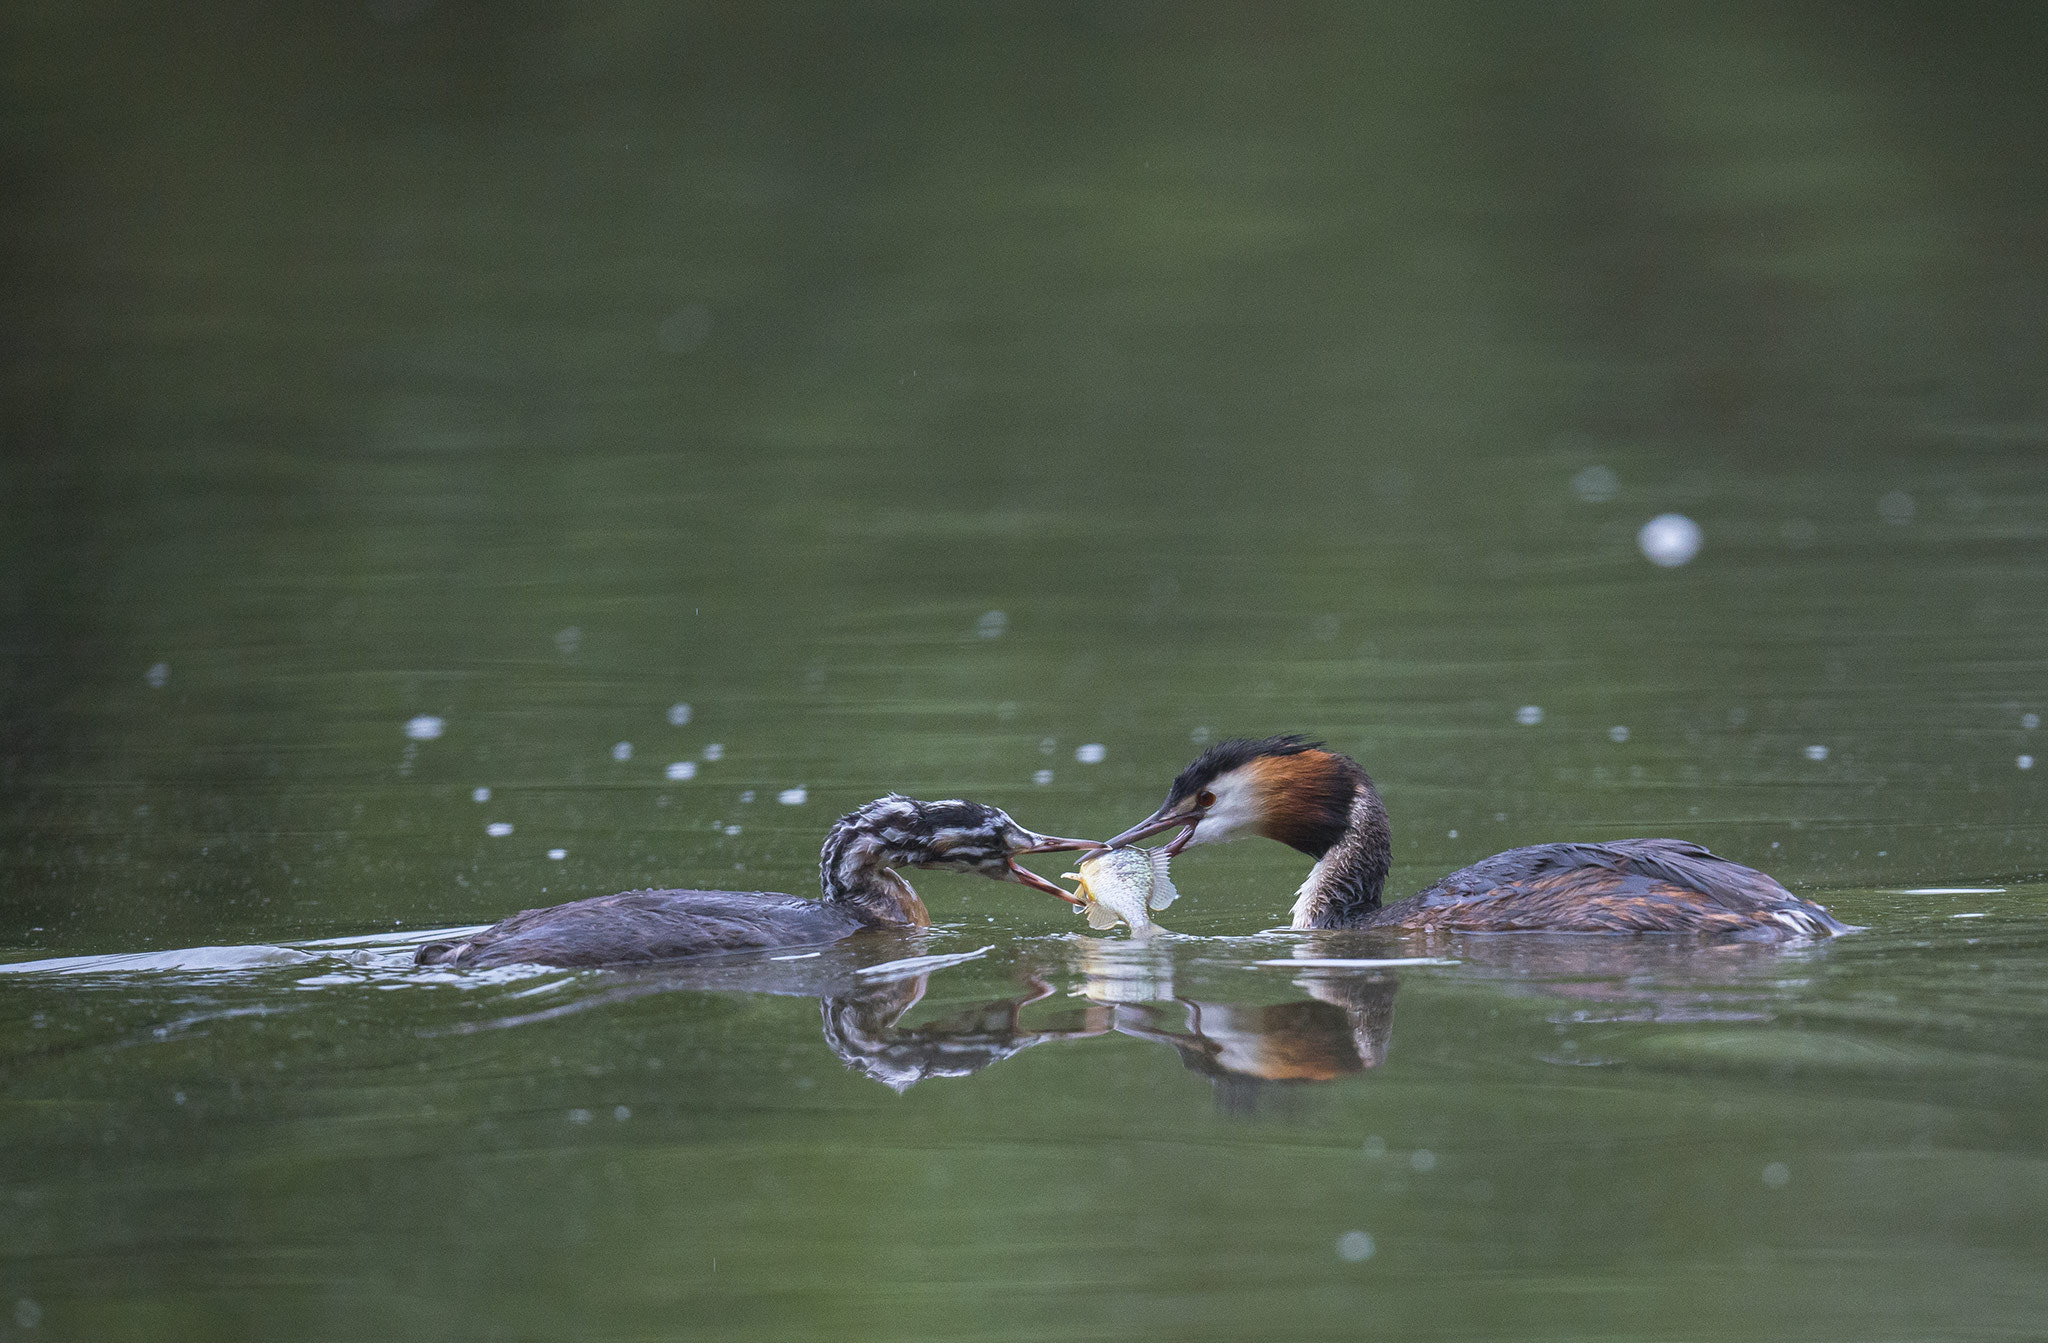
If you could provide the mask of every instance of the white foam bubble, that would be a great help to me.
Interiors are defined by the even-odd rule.
[[[170,665],[166,662],[157,662],[148,668],[145,674],[145,680],[150,687],[161,690],[167,683],[170,675]]]
[[[1033,783],[1039,786],[1050,785],[1054,780],[1054,771],[1050,769],[1038,769],[1032,776]]]
[[[1434,1170],[1438,1161],[1436,1156],[1430,1149],[1418,1149],[1411,1154],[1409,1162],[1412,1169],[1419,1173],[1428,1173]]]
[[[674,781],[685,781],[695,778],[698,772],[698,765],[692,761],[680,761],[668,764],[664,772],[667,779]]]
[[[487,802],[492,798],[492,790],[487,786],[479,786],[471,791],[472,801],[479,804]]]
[[[808,800],[807,789],[799,786],[781,790],[777,795],[777,800],[781,805],[790,806],[798,806],[805,805]]]
[[[417,715],[406,722],[404,729],[406,737],[418,741],[428,741],[440,738],[444,733],[446,724],[442,717],[433,715]]]
[[[1542,723],[1544,716],[1544,710],[1538,705],[1524,705],[1517,709],[1514,716],[1517,723],[1524,726],[1534,726]]]
[[[685,726],[691,721],[693,712],[692,707],[689,703],[679,702],[672,705],[667,712],[667,720],[672,726]]]
[[[1337,1239],[1336,1252],[1340,1259],[1352,1263],[1364,1262],[1374,1255],[1376,1248],[1373,1237],[1361,1229],[1346,1232]]]
[[[491,822],[485,828],[485,833],[489,836],[495,838],[501,838],[509,836],[514,832],[514,826],[508,822]]]
[[[574,654],[578,649],[582,640],[582,632],[579,627],[571,626],[561,630],[555,635],[554,640],[559,652],[564,655]]]
[[[1668,513],[1652,518],[1638,531],[1637,544],[1644,556],[1659,567],[1678,567],[1690,562],[1699,552],[1703,543],[1703,531],[1696,522],[1682,514]]]
[[[723,744],[714,742],[706,745],[701,753],[703,760],[707,762],[716,762],[722,760],[725,755],[725,748]]]
[[[630,760],[633,755],[633,745],[627,741],[620,741],[611,748],[611,758],[616,761],[623,762]]]
[[[1001,610],[990,610],[979,617],[976,623],[976,634],[983,639],[994,639],[1000,637],[1006,632],[1009,621],[1006,613]]]
[[[1076,762],[1087,764],[1101,763],[1106,758],[1106,747],[1100,743],[1087,743],[1076,748],[1075,755]]]
[[[1772,1162],[1765,1165],[1761,1174],[1762,1182],[1767,1186],[1773,1188],[1781,1188],[1787,1185],[1792,1177],[1788,1166],[1781,1162]]]
[[[546,855],[550,860],[559,861],[566,859],[567,853],[566,849],[557,847],[548,850]]]
[[[1617,744],[1627,742],[1630,737],[1630,729],[1622,725],[1617,725],[1610,728],[1608,732],[1609,739]]]
[[[1813,744],[1805,747],[1803,751],[1804,756],[1808,761],[1820,762],[1828,759],[1830,752],[1826,745],[1818,744]]]
[[[2029,754],[2022,754],[2016,757],[2016,767],[2021,770],[2030,770],[2034,764],[2034,757]]]
[[[2023,729],[2030,730],[2038,729],[2041,721],[2039,714],[2032,712],[2022,714],[2020,722]]]

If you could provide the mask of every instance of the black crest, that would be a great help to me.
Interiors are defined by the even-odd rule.
[[[1258,758],[1290,756],[1324,748],[1323,742],[1307,740],[1297,733],[1260,739],[1234,738],[1211,745],[1176,777],[1168,794],[1168,803],[1172,804],[1200,792],[1219,777]]]

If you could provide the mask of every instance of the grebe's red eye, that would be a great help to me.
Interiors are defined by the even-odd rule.
[[[1198,796],[1197,801],[1199,806],[1204,809],[1211,808],[1216,804],[1217,798],[1213,792],[1204,790]]]

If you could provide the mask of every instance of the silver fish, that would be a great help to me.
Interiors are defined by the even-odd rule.
[[[1178,896],[1168,873],[1169,859],[1164,850],[1131,847],[1096,851],[1080,862],[1078,871],[1062,875],[1078,883],[1077,893],[1086,901],[1084,908],[1090,927],[1107,930],[1122,920],[1136,935],[1154,926],[1150,913],[1167,908]]]

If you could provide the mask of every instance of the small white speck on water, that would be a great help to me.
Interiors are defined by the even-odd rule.
[[[1456,839],[1459,837],[1459,831],[1454,828],[1447,831],[1447,838]]]
[[[547,856],[550,860],[559,861],[565,860],[567,855],[566,849],[557,847],[547,851]]]
[[[1436,1155],[1430,1149],[1418,1149],[1410,1155],[1409,1162],[1412,1169],[1419,1173],[1427,1173],[1434,1170],[1438,1162]]]
[[[1617,725],[1610,728],[1607,734],[1610,740],[1618,744],[1627,742],[1630,737],[1630,729],[1623,725]]]
[[[1827,760],[1830,753],[1829,749],[1826,745],[1818,744],[1805,746],[1803,753],[1805,758],[1810,761],[1819,762]]]
[[[1042,786],[1050,785],[1054,780],[1054,771],[1050,769],[1039,769],[1033,773],[1032,780],[1035,785]]]
[[[488,786],[479,786],[472,790],[471,796],[472,801],[479,804],[487,802],[491,799],[492,791]]]
[[[685,726],[692,720],[692,706],[685,702],[679,702],[670,706],[667,712],[667,721],[674,726]]]
[[[785,806],[801,806],[806,804],[808,800],[807,788],[801,787],[793,787],[781,790],[777,795],[778,803]]]
[[[744,790],[739,794],[738,801],[742,804],[752,804],[756,799],[756,792],[753,790]]]
[[[166,662],[157,662],[149,667],[145,673],[145,681],[151,688],[160,689],[166,685],[170,676],[170,665]]]
[[[1592,465],[1581,470],[1571,480],[1571,490],[1582,502],[1593,503],[1605,502],[1614,498],[1619,488],[1619,478],[1613,470],[1603,465]]]
[[[495,838],[501,838],[509,836],[514,832],[514,826],[508,822],[491,822],[485,828],[485,833],[489,836]]]
[[[440,738],[445,730],[445,721],[442,717],[433,715],[417,715],[408,720],[404,727],[405,736],[416,741],[428,741]]]
[[[1366,1138],[1361,1148],[1363,1155],[1369,1158],[1376,1159],[1384,1157],[1388,1146],[1382,1136],[1372,1135]]]
[[[613,1108],[612,1115],[615,1122],[624,1122],[630,1119],[632,1114],[631,1108],[622,1104]]]
[[[2018,769],[2023,770],[2030,770],[2034,764],[2034,756],[2027,754],[2018,755],[2015,762]]]
[[[593,1118],[592,1111],[582,1108],[575,1108],[568,1111],[567,1117],[570,1123],[581,1125],[590,1123]]]
[[[579,627],[571,626],[559,631],[554,637],[555,646],[562,655],[572,655],[579,649],[583,635]]]
[[[1986,917],[1986,913],[1982,912],[1963,912],[1950,915],[1951,919],[1976,919]]]
[[[2028,730],[2039,729],[2041,719],[2038,713],[2029,712],[2022,715],[2020,721],[2022,728]]]
[[[982,639],[994,639],[1000,637],[1006,632],[1009,622],[1007,615],[1003,610],[990,610],[981,615],[976,622],[975,633]]]
[[[42,1308],[33,1298],[23,1297],[17,1300],[14,1311],[14,1321],[21,1330],[31,1330],[37,1328],[45,1316]]]
[[[187,1100],[187,1096],[185,1091],[180,1090],[172,1092],[172,1098],[175,1105],[182,1106],[186,1104]]]
[[[1198,726],[1190,732],[1190,739],[1193,744],[1204,745],[1211,739],[1212,731],[1208,726]]]
[[[1637,543],[1642,554],[1658,567],[1680,567],[1695,558],[1703,545],[1703,531],[1696,522],[1682,514],[1668,513],[1650,519],[1638,532]]]
[[[742,827],[738,824],[731,824],[724,827],[722,833],[728,837],[736,837],[742,833]]]
[[[1517,723],[1524,726],[1534,726],[1542,723],[1544,716],[1544,710],[1538,705],[1524,705],[1517,709],[1514,716]]]
[[[1781,1188],[1787,1185],[1792,1177],[1788,1166],[1781,1162],[1772,1162],[1764,1166],[1761,1175],[1762,1182],[1767,1186],[1773,1188]]]
[[[674,781],[686,781],[696,777],[698,770],[697,764],[692,761],[681,761],[668,764],[664,772],[667,779]]]
[[[1076,762],[1087,764],[1101,763],[1106,758],[1106,747],[1100,743],[1087,743],[1076,748],[1075,755]]]
[[[1039,744],[1040,754],[1049,755],[1053,754],[1057,747],[1057,740],[1053,737],[1044,737]]]
[[[1373,1236],[1361,1230],[1351,1230],[1338,1237],[1335,1250],[1339,1258],[1348,1263],[1364,1262],[1372,1257],[1376,1249]]]
[[[1880,516],[1888,523],[1895,525],[1905,525],[1913,520],[1916,510],[1915,500],[1912,495],[1903,491],[1892,491],[1881,497],[1877,505]]]
[[[615,761],[622,762],[629,761],[633,755],[633,745],[627,741],[620,741],[611,748],[611,758]]]
[[[716,762],[723,759],[725,754],[725,748],[723,744],[714,742],[706,745],[701,753],[703,761],[710,762]]]

